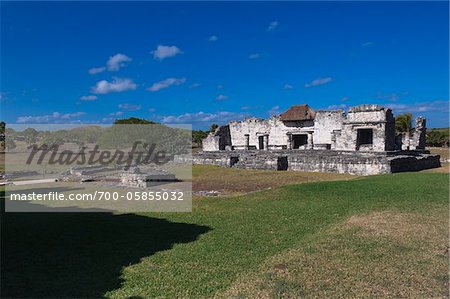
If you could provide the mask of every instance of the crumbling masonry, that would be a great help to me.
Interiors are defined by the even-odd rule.
[[[203,152],[193,156],[194,163],[246,168],[347,173],[364,175],[426,169],[440,166],[438,155],[430,155],[425,149],[426,121],[420,117],[416,120],[416,129],[412,135],[395,136],[395,120],[391,110],[378,105],[364,105],[353,107],[346,113],[342,110],[321,110],[315,111],[307,105],[296,105],[282,114],[268,119],[250,118],[243,121],[233,121],[226,125],[220,127],[203,141]]]

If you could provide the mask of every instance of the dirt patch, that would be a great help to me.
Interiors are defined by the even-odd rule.
[[[359,234],[366,237],[384,237],[392,239],[398,242],[407,243],[415,240],[422,242],[433,242],[435,236],[439,235],[437,230],[441,229],[439,219],[430,216],[426,217],[420,214],[414,213],[402,213],[390,211],[385,211],[381,212],[374,212],[370,214],[351,216],[343,226],[348,229],[355,227],[360,229]]]
[[[445,161],[450,159],[450,149],[445,147],[429,147],[428,150],[430,150],[430,153],[434,154],[438,154],[441,156],[441,160]]]
[[[346,174],[322,173],[314,173],[282,171],[258,170],[226,168],[216,166],[204,165],[194,165],[193,170],[193,192],[217,191],[222,195],[232,195],[243,194],[291,184],[320,181],[343,180],[354,179],[358,177]]]
[[[435,168],[424,170],[421,172],[432,173],[450,173],[450,163],[446,162],[448,163],[441,163],[441,167],[437,168]]]

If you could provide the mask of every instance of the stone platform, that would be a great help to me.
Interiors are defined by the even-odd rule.
[[[284,150],[274,151],[252,150],[245,150],[241,151],[213,151],[196,153],[192,155],[193,164],[208,164],[228,167],[254,169],[299,171],[310,172],[323,172],[346,173],[357,175],[371,175],[421,170],[440,167],[440,156],[431,154],[425,151],[402,151],[380,152],[366,152],[323,150]]]
[[[141,171],[138,167],[134,167],[128,171],[121,174],[120,179],[122,184],[126,186],[145,188],[148,187],[152,187],[164,183],[173,182],[177,182],[178,180],[175,175],[166,171],[159,169],[146,169],[145,172],[141,172]]]

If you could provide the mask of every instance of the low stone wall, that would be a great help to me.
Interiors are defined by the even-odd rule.
[[[227,151],[205,152],[198,153],[193,155],[193,164],[208,164],[226,167],[271,170],[283,170],[313,172],[323,172],[346,173],[357,175],[371,175],[405,171],[415,171],[424,169],[440,167],[439,155],[433,155],[415,152],[400,152],[370,153],[343,151],[317,150],[286,150],[282,151]]]
[[[343,154],[339,155],[292,155],[288,156],[288,169],[295,171],[320,172],[347,173],[357,175],[369,175],[390,173],[390,164],[385,156],[375,155],[350,155]]]
[[[231,157],[230,152],[214,151],[216,152],[203,152],[197,153],[192,155],[192,160],[193,164],[207,164],[220,166],[225,167],[230,167],[233,165],[230,163]]]
[[[432,154],[420,154],[422,155],[412,157],[403,155],[390,158],[391,172],[417,171],[427,169],[436,168],[441,166],[440,161],[440,156]]]

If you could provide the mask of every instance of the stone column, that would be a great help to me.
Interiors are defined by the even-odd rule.
[[[334,150],[336,149],[336,133],[334,129],[331,133],[331,148],[329,149]]]
[[[412,139],[413,139],[412,149],[425,149],[426,141],[426,119],[422,117],[418,117],[416,120],[416,124]]]
[[[287,133],[287,148],[288,150],[292,150],[292,135],[291,133]]]
[[[307,147],[309,149],[313,149],[313,135],[312,133],[308,133],[307,142],[308,142]]]
[[[249,150],[249,134],[247,134],[243,135],[245,136],[245,149],[248,150]]]
[[[268,150],[269,140],[269,135],[264,135],[263,138],[264,150]]]

